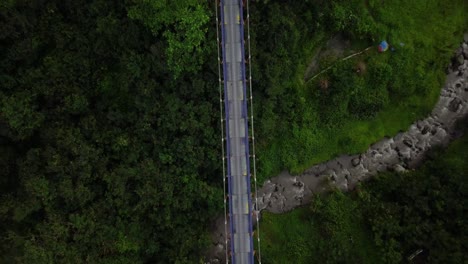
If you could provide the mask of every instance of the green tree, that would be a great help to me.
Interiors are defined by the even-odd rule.
[[[202,5],[199,1],[193,0],[179,0],[173,1],[151,0],[140,0],[128,8],[128,13],[129,17],[140,21],[153,32],[155,37],[163,36],[167,43],[165,50],[165,55],[167,59],[167,65],[173,74],[173,78],[177,78],[184,72],[192,74],[199,71],[204,58],[207,54],[207,48],[204,42],[208,28],[208,22],[210,18],[207,9],[207,5]]]
[[[465,138],[456,142],[446,151],[438,150],[430,154],[428,163],[419,170],[405,174],[389,173],[383,174],[375,180],[370,182],[366,191],[370,193],[364,196],[366,218],[372,227],[376,243],[381,249],[382,254],[388,263],[397,263],[419,249],[424,250],[419,258],[430,263],[462,263],[466,246],[464,242],[467,236],[464,204],[467,198],[466,176],[468,172],[466,161],[467,156],[464,150],[468,144],[468,140]]]
[[[210,219],[220,208],[222,195],[217,187],[220,181],[219,142],[217,97],[212,97],[212,87],[216,86],[216,76],[196,74],[189,78],[166,78],[172,74],[166,63],[166,55],[161,47],[167,47],[167,40],[157,38],[145,25],[129,17],[129,11],[136,5],[99,0],[89,1],[50,1],[16,2],[12,8],[1,9],[0,34],[0,133],[0,164],[4,165],[0,182],[0,204],[1,234],[0,262],[41,263],[158,263],[196,263],[208,241],[206,231]],[[181,2],[168,4],[179,9],[164,9],[168,17],[160,27],[161,32],[174,32],[171,18],[187,26],[191,23],[186,16],[192,6],[200,18],[200,28],[206,23],[203,8]],[[195,71],[211,72],[206,54],[200,53]],[[202,50],[206,50],[204,34],[197,34],[185,28]],[[185,41],[185,33],[179,32],[175,39]]]

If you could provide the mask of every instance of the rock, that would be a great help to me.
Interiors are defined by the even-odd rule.
[[[461,72],[465,72],[466,68],[467,70],[468,64],[468,63],[464,62],[466,63],[461,64],[458,68],[459,71]]]
[[[383,155],[378,151],[376,150],[372,150],[371,153],[370,152],[372,158],[377,159],[381,157]]]
[[[453,112],[457,112],[462,102],[459,98],[454,98],[449,104],[448,109]]]
[[[395,164],[392,168],[392,170],[398,173],[402,173],[406,171],[406,169],[402,166],[399,164]]]
[[[463,51],[462,53],[465,59],[468,59],[468,44],[464,43],[463,43],[462,47]]]
[[[413,147],[413,142],[409,139],[404,139],[403,142],[406,146],[411,147],[409,148]]]
[[[361,160],[360,159],[356,157],[357,158],[353,158],[351,161],[352,165],[355,167],[357,167],[361,162]]]
[[[300,181],[297,181],[293,183],[293,186],[299,187],[303,187],[304,185],[305,184]]]
[[[459,53],[461,54],[457,56],[456,61],[458,63],[457,67],[464,64],[464,59],[465,59],[463,55],[464,54]]]
[[[421,132],[423,135],[427,134],[430,130],[430,128],[427,124],[426,127],[425,125]]]
[[[411,154],[412,152],[410,148],[403,148],[405,149],[400,149],[398,153],[399,153],[400,159],[402,161],[406,163],[407,162],[410,160],[411,160]]]
[[[420,129],[421,130],[427,122],[423,121],[417,121],[416,125],[418,129]]]

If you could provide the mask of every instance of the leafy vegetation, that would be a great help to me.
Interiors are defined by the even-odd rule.
[[[218,100],[215,20],[212,3],[193,0],[138,0],[118,1],[96,0],[65,0],[35,1],[0,0],[0,222],[0,263],[197,263],[208,243],[207,229],[210,220],[222,210],[222,188]],[[259,170],[263,179],[285,168],[296,172],[313,163],[327,159],[339,153],[359,151],[382,136],[402,129],[431,108],[443,78],[441,70],[459,39],[464,26],[463,1],[384,1],[327,1],[323,0],[293,1],[268,0],[251,2],[255,118],[258,123]],[[303,75],[314,53],[330,36],[343,32],[358,46],[374,45],[384,37],[392,43],[405,42],[405,46],[396,52],[378,55],[374,52],[358,58],[367,64],[367,74],[357,76],[353,70],[355,60],[339,63],[325,75],[331,85],[322,91],[315,81],[305,82]],[[350,218],[345,215],[337,225],[345,225]],[[348,256],[350,251],[344,248],[341,254]]]
[[[411,122],[426,115],[435,103],[444,80],[444,69],[462,37],[462,33],[468,26],[465,14],[468,7],[465,1],[402,1],[358,0],[344,1],[297,1],[283,5],[276,1],[270,1],[264,6],[257,6],[252,16],[255,45],[254,80],[259,149],[259,167],[261,178],[265,179],[285,168],[294,173],[299,173],[313,164],[327,160],[343,153],[360,153],[373,142],[407,128]],[[334,58],[326,58],[318,63],[323,70],[333,61],[333,68],[311,81],[304,80],[304,72],[314,53],[329,38],[336,34],[342,34],[351,41],[351,49],[345,51],[345,55],[371,47],[369,51],[342,62]],[[377,44],[385,39],[395,48],[395,52],[377,53]],[[363,63],[367,70],[357,74],[355,67]],[[327,87],[319,85],[325,82]]]
[[[468,220],[464,216],[467,212],[468,163],[467,165],[468,134],[456,141],[445,151],[439,149],[431,153],[428,161],[421,169],[402,174],[394,173],[384,173],[359,187],[355,192],[346,195],[336,191],[324,197],[318,196],[309,207],[298,209],[283,215],[264,214],[261,226],[262,236],[262,254],[265,263],[289,263],[292,258],[297,263],[462,263],[465,259]],[[412,254],[423,250],[410,261],[407,260]]]
[[[178,263],[197,262],[207,244],[207,224],[221,208],[219,140],[219,117],[217,95],[212,88],[217,86],[216,58],[213,29],[208,33],[210,14],[207,6],[194,1],[170,1],[169,6],[158,6],[162,1],[94,1],[17,1],[0,9],[0,164],[1,194],[0,217],[0,263]]]
[[[290,263],[293,259],[295,263],[309,263],[313,262],[326,263],[379,263],[378,249],[372,242],[371,232],[364,228],[365,222],[361,214],[357,214],[359,204],[344,194],[337,192],[326,198],[317,197],[310,208],[304,208],[296,209],[289,213],[281,215],[276,215],[268,213],[263,213],[261,224],[261,241],[262,263]]]

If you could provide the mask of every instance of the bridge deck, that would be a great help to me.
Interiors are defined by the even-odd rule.
[[[252,221],[252,206],[250,184],[249,144],[248,131],[245,69],[243,14],[242,0],[221,0],[221,23],[223,59],[224,91],[226,126],[226,142],[227,156],[230,226],[231,255],[233,263],[254,263],[253,250]]]

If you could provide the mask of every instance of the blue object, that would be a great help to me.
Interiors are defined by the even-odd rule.
[[[389,46],[387,42],[385,40],[381,42],[378,47],[379,52],[383,52],[387,50]]]

